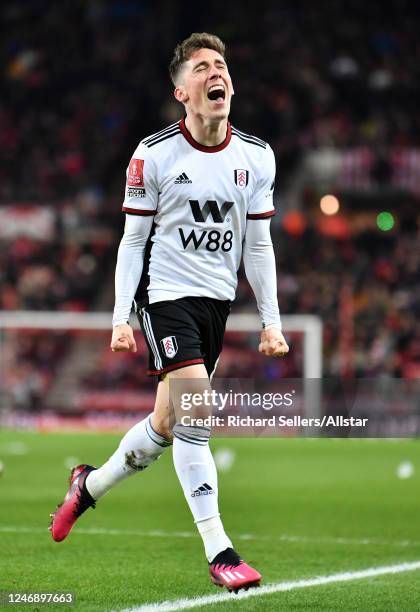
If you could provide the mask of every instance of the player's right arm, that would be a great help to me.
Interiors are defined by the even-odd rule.
[[[124,234],[119,245],[115,276],[115,302],[113,318],[113,330],[111,344],[112,351],[130,351],[135,352],[137,348],[132,329],[129,323],[129,319],[134,297],[140,281],[143,269],[145,249],[153,224],[153,217],[156,212],[158,197],[158,191],[155,168],[147,147],[141,144],[135,152],[127,170],[125,197],[122,209],[126,214]]]
[[[127,214],[124,233],[119,246],[117,260],[115,276],[115,304],[113,318],[113,329],[111,347],[112,351],[130,351],[135,352],[137,349],[129,319],[134,297],[142,275],[145,248],[153,223],[153,216],[138,216]]]

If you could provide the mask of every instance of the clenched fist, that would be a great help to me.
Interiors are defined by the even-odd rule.
[[[268,328],[270,329],[263,330],[261,334],[261,338],[259,346],[259,352],[263,353],[268,356],[281,357],[285,355],[289,352],[289,347],[283,335],[279,329],[275,328]]]
[[[112,334],[112,338],[110,346],[113,352],[129,352],[127,351],[136,352],[137,350],[137,346],[135,341],[132,327],[128,324],[121,324],[114,326]]]

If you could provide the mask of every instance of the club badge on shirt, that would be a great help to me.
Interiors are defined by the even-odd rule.
[[[234,177],[235,183],[239,189],[243,189],[248,185],[249,177],[249,171],[244,169],[235,169],[234,172]]]

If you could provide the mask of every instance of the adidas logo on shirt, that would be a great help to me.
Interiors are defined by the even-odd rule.
[[[188,177],[184,171],[182,174],[178,176],[178,178],[173,182],[176,184],[185,184],[192,183],[192,182]]]
[[[210,495],[215,493],[211,486],[206,483],[202,483],[204,484],[200,486],[191,494],[191,497],[195,497],[203,495]]]

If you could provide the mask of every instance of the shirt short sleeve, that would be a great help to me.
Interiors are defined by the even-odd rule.
[[[125,196],[122,208],[122,211],[128,214],[144,216],[151,216],[157,213],[158,191],[158,187],[155,162],[151,156],[149,149],[144,145],[140,143],[133,155],[126,172]]]
[[[255,190],[251,197],[249,207],[247,213],[247,219],[262,219],[270,217],[276,214],[273,202],[273,197],[275,177],[275,162],[274,153],[268,144],[264,152],[264,156],[259,169],[259,174]]]

